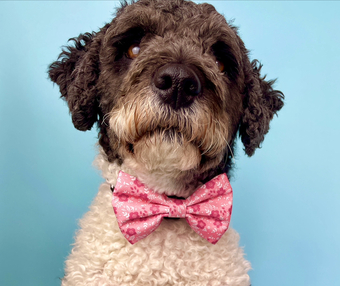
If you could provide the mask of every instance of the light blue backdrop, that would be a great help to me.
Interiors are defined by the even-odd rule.
[[[236,155],[237,165],[232,183],[235,193],[235,202],[232,225],[241,234],[241,242],[253,267],[250,275],[254,286],[320,285],[339,286],[340,254],[340,200],[339,157],[340,59],[340,2],[292,1],[285,2],[271,1],[258,2],[248,1],[209,1],[229,19],[235,18],[235,24],[240,27],[240,34],[254,58],[260,59],[269,78],[279,78],[276,87],[286,94],[285,107],[273,121],[262,148],[250,159],[244,155],[240,144]],[[47,78],[47,66],[56,59],[62,45],[66,44],[68,39],[84,32],[96,30],[110,20],[117,2],[16,1],[0,2],[0,24],[1,30],[0,53],[0,285],[27,286],[60,285],[59,277],[63,277],[63,263],[69,252],[78,220],[87,210],[102,180],[99,173],[91,165],[96,153],[96,131],[83,133],[73,129],[66,105],[59,97],[59,90]]]

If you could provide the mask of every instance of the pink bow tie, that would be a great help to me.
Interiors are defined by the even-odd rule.
[[[187,222],[195,232],[213,244],[217,243],[229,226],[232,208],[232,189],[226,174],[219,175],[196,190],[195,193],[185,200],[176,199],[170,198],[163,194],[159,194],[150,189],[140,182],[134,177],[121,171],[118,176],[117,183],[113,192],[112,205],[121,231],[125,238],[132,244],[144,238],[154,231],[161,223],[163,217],[180,218],[186,218]]]

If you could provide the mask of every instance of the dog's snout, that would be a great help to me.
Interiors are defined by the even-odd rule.
[[[166,64],[157,70],[153,78],[153,83],[152,83],[154,92],[159,96],[164,103],[169,104],[172,108],[177,109],[183,107],[187,107],[194,101],[195,97],[201,93],[201,82],[196,72],[191,68],[185,65],[181,64]]]

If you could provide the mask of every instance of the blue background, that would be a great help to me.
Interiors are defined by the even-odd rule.
[[[340,94],[339,89],[340,45],[340,2],[298,2],[206,1],[214,4],[218,10],[240,27],[240,34],[254,58],[260,59],[269,78],[279,78],[276,87],[286,94],[285,106],[274,119],[261,149],[251,158],[245,157],[240,143],[236,155],[237,165],[232,183],[236,195],[232,223],[241,236],[241,243],[253,268],[250,274],[253,286],[321,285],[334,286],[339,285],[340,255],[340,205],[339,152]],[[59,277],[63,277],[63,263],[69,252],[78,220],[87,210],[103,178],[91,165],[96,153],[96,132],[78,132],[72,125],[66,104],[59,97],[59,90],[47,78],[47,67],[57,56],[68,39],[81,33],[96,30],[110,20],[117,2],[20,1],[16,2],[0,2],[0,24],[1,30],[0,53],[0,285],[60,285]]]

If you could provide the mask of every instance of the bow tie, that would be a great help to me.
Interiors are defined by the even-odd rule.
[[[170,198],[163,194],[159,194],[150,189],[142,183],[136,178],[120,171],[113,193],[112,205],[121,231],[125,238],[132,244],[133,244],[151,234],[161,223],[163,217],[180,218],[185,218],[193,230],[212,244],[216,244],[229,227],[232,209],[232,189],[225,173],[217,176],[196,190],[194,194],[184,200]]]

